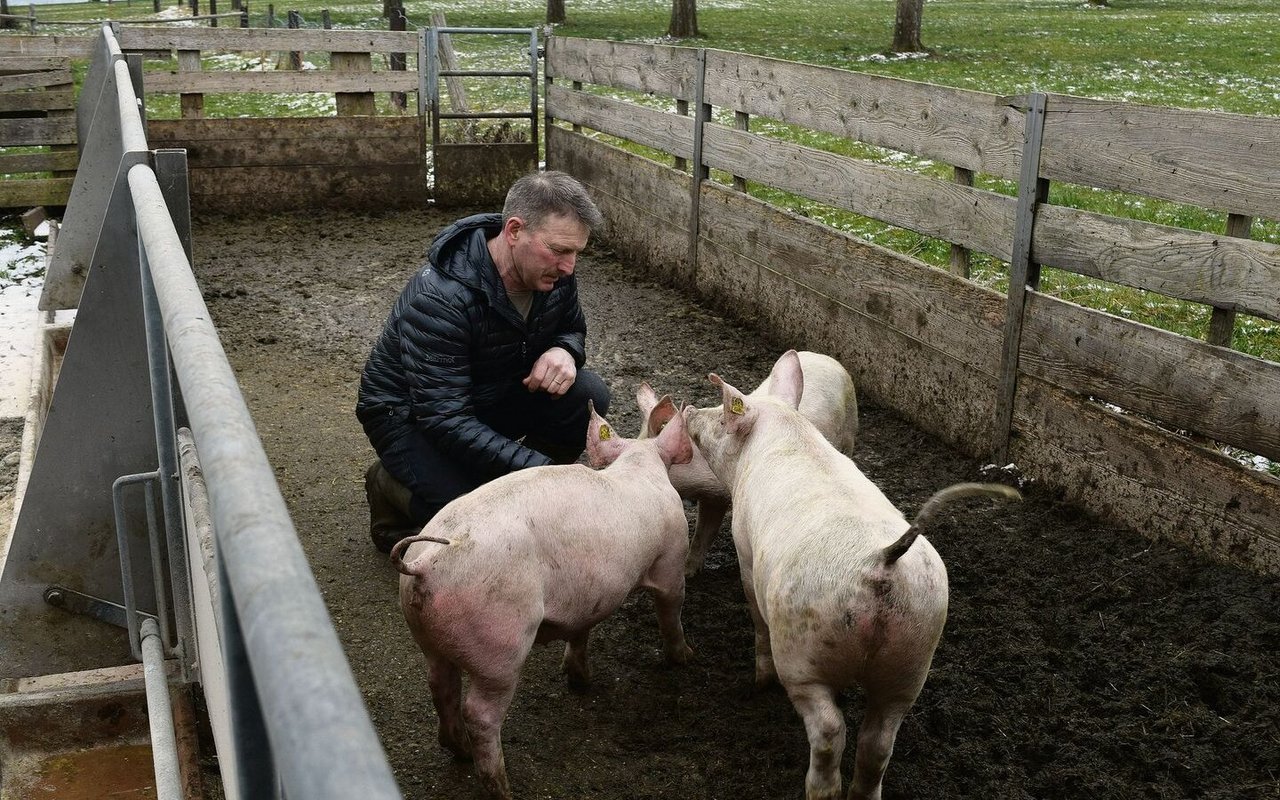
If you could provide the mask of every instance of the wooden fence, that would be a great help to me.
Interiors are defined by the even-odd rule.
[[[235,213],[317,207],[404,207],[422,204],[430,195],[425,164],[424,123],[414,104],[404,113],[377,114],[376,93],[416,97],[420,87],[415,58],[419,50],[419,33],[405,31],[121,27],[118,36],[123,51],[176,56],[177,69],[144,71],[144,95],[178,94],[182,118],[148,122],[148,142],[155,148],[183,148],[187,151],[192,209],[197,212],[211,210]],[[335,96],[336,116],[205,119],[205,96],[224,93],[284,94],[317,93]],[[286,70],[202,69],[202,57],[207,53],[321,53],[329,69]],[[62,56],[88,57],[87,37],[7,36],[0,37],[0,53],[54,52]],[[415,56],[395,61],[399,69],[375,69],[375,54]]]
[[[1075,305],[1036,291],[1041,264],[1213,306],[1215,342],[1229,343],[1234,312],[1280,321],[1280,246],[1248,239],[1252,217],[1280,218],[1280,119],[1175,110],[1051,95],[1010,98],[733,53],[553,37],[548,43],[546,66],[547,163],[586,180],[609,218],[613,247],[655,276],[697,291],[795,346],[828,351],[853,369],[861,393],[975,455],[1012,460],[1024,474],[1111,520],[1270,571],[1280,572],[1280,482],[1197,442],[1218,441],[1280,462],[1280,365]],[[950,242],[960,272],[971,249],[1011,264],[1007,296],[760,201],[742,191],[749,180]],[[1209,233],[1114,217],[1048,203],[1048,185],[1053,181],[1134,193],[1223,212],[1224,231]],[[952,165],[954,178],[946,181],[750,132],[757,116]],[[607,143],[584,128],[643,145],[673,157],[670,167]],[[974,187],[978,173],[1016,182],[1017,198]],[[713,107],[735,114],[732,126],[711,121]],[[733,186],[706,179],[711,168],[733,176]],[[635,103],[625,92],[647,93],[649,101]]]
[[[0,207],[25,208],[33,206],[65,204],[71,188],[77,163],[75,104],[70,59],[62,56],[34,55],[0,56],[0,148],[22,148],[17,152],[0,153],[0,174],[32,177],[19,177],[0,181]]]

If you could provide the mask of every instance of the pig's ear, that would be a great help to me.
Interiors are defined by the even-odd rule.
[[[659,402],[656,393],[650,385],[646,382],[642,382],[637,388],[635,396],[642,417],[647,416]]]
[[[626,448],[627,441],[621,437],[605,419],[595,412],[593,401],[588,400],[590,415],[587,437],[587,450],[588,462],[591,467],[597,469],[611,465]]]
[[[682,464],[689,463],[692,459],[692,443],[688,434],[684,414],[677,410],[669,397],[664,397],[666,404],[670,407],[671,415],[656,440],[661,454],[669,464]]]
[[[651,410],[647,424],[647,436],[654,436],[660,433],[666,425],[678,412],[670,395],[664,395]]]
[[[709,376],[712,383],[720,387],[722,394],[722,422],[727,433],[740,436],[748,433],[753,425],[757,415],[756,411],[741,392],[714,373]]]
[[[777,360],[770,374],[769,395],[782,400],[793,408],[798,408],[803,389],[803,376],[797,352],[793,350],[789,350]]]

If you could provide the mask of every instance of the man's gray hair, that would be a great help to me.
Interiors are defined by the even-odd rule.
[[[513,217],[520,217],[530,228],[538,228],[548,216],[566,216],[575,217],[593,231],[603,226],[604,218],[581,183],[571,175],[558,171],[545,171],[526,174],[517,180],[508,191],[503,210],[503,222]]]

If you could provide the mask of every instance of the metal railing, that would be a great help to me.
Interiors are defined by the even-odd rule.
[[[92,255],[64,254],[66,263],[98,263],[105,241],[137,241],[133,253],[141,278],[158,463],[157,472],[119,477],[117,489],[134,482],[159,485],[164,513],[160,522],[147,525],[164,531],[163,549],[168,553],[168,583],[155,576],[160,601],[167,585],[174,594],[157,619],[135,620],[135,599],[126,597],[131,645],[146,664],[160,797],[168,798],[174,787],[172,719],[167,719],[168,697],[160,661],[165,652],[180,659],[184,678],[196,648],[181,507],[176,424],[183,416],[193,435],[207,491],[216,550],[219,660],[202,653],[195,664],[224,663],[236,774],[228,778],[227,796],[375,800],[401,797],[305,557],[251,417],[194,276],[189,259],[189,212],[184,151],[149,151],[137,85],[111,27],[104,25],[82,97],[81,119],[90,119],[84,159],[109,159],[108,165],[82,162],[81,169],[115,176],[106,189],[77,185],[67,208],[66,227],[101,220],[96,242],[67,237],[69,245],[89,248]],[[175,620],[175,640],[160,647],[170,607]],[[132,595],[127,544],[122,551],[123,580]],[[176,375],[178,393],[168,383]]]

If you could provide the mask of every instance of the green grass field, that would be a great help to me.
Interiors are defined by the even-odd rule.
[[[698,16],[701,37],[677,42],[665,37],[671,6],[664,0],[566,0],[567,22],[554,29],[560,35],[719,48],[1001,94],[1015,94],[1035,90],[1180,107],[1280,117],[1280,11],[1275,0],[1113,0],[1109,7],[1095,7],[1082,0],[931,0],[925,6],[922,38],[930,53],[908,57],[891,53],[894,0],[700,0]],[[1206,336],[1210,309],[1046,268],[1041,288],[1066,299],[1198,338]],[[752,187],[753,194],[937,266],[946,266],[950,250],[945,243],[762,187]],[[1052,201],[1118,215],[1216,232],[1224,229],[1224,215],[1143,198],[1055,185]],[[450,26],[537,27],[545,20],[545,4],[539,0],[405,0],[411,27],[428,24],[432,10],[445,11]],[[206,111],[210,116],[332,114],[333,96],[262,97],[226,95],[206,98]],[[320,0],[285,0],[274,7],[278,26],[290,10],[300,11],[307,27],[319,27],[322,9],[328,9],[335,27],[385,28],[381,3],[330,5]],[[151,2],[118,1],[36,6],[41,21],[154,17]],[[944,176],[946,167],[778,125],[769,133],[870,160],[892,160],[896,166]],[[1243,352],[1280,362],[1280,323],[1241,315],[1232,345]],[[463,63],[508,66],[519,51],[496,37],[457,38]],[[503,106],[528,89],[509,82],[500,85],[472,82],[467,87],[473,102]],[[972,278],[985,285],[1002,288],[1007,265],[975,254]],[[1253,238],[1280,244],[1280,221],[1260,219],[1253,224]],[[149,113],[158,118],[178,115],[175,96],[149,99]],[[267,3],[251,0],[251,25],[266,25]],[[233,63],[209,61],[205,68],[251,68],[246,58],[231,56]],[[72,33],[83,29],[49,25],[42,32]],[[1013,187],[979,181],[984,188],[1013,193]],[[165,2],[162,13],[172,15],[186,7]],[[219,11],[230,11],[230,0],[220,0]]]

